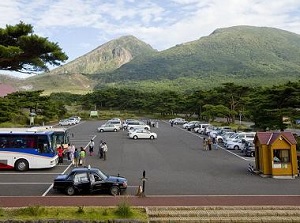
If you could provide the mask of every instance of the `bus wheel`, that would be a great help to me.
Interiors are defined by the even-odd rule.
[[[29,165],[27,160],[23,159],[18,160],[15,164],[15,169],[18,171],[25,171],[29,169]]]

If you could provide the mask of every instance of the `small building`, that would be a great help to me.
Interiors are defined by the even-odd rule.
[[[291,132],[257,132],[254,140],[255,148],[255,159],[256,171],[262,176],[277,178],[295,178],[298,174],[298,167],[296,146],[297,142],[295,138]]]

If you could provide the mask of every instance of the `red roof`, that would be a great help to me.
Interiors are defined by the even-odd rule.
[[[11,86],[10,85],[2,84],[0,82],[0,97],[3,97],[7,95],[8,94],[12,93],[16,91],[16,89],[15,89]]]
[[[294,136],[291,132],[257,132],[256,135],[256,139],[258,139],[259,140],[261,144],[265,144],[267,145],[271,144],[280,137],[282,137],[286,140],[291,144],[297,144],[297,142]]]

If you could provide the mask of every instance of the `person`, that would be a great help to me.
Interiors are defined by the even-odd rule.
[[[214,135],[212,139],[212,143],[214,147],[214,149],[218,149],[217,144],[216,136]]]
[[[103,142],[103,159],[106,160],[107,156],[108,147],[107,146],[106,142]]]
[[[74,152],[73,161],[73,165],[76,167],[78,167],[79,159],[79,152],[77,148],[75,148]]]
[[[171,122],[171,127],[173,127],[174,123],[173,119]]]
[[[73,143],[71,146],[70,152],[69,156],[70,154],[70,160],[74,165],[74,157],[75,147]]]
[[[58,155],[58,160],[59,158],[58,163],[61,164],[63,163],[63,159],[64,151],[62,147],[63,146],[59,146],[57,151]]]
[[[212,142],[211,137],[208,137],[207,142],[209,151],[210,150],[212,150]]]
[[[207,143],[206,139],[207,138],[203,137],[203,148],[206,152],[208,147]]]
[[[80,165],[84,166],[85,164],[86,151],[85,151],[83,147],[81,147],[80,149],[79,158],[80,156],[79,161],[79,165]]]
[[[98,154],[100,159],[104,158],[103,157],[103,141],[101,140],[99,145],[99,149]]]
[[[67,158],[70,162],[71,158],[70,155],[71,151],[72,147],[71,149],[71,144],[69,143],[66,149]]]
[[[94,144],[95,146],[93,139],[91,139],[89,146],[89,153],[91,157],[93,154],[94,148]]]

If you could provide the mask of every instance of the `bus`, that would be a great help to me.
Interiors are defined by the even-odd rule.
[[[54,138],[53,138],[57,146],[56,150],[59,146],[63,146],[64,149],[67,149],[68,145],[69,143],[70,145],[70,135],[67,128],[59,127],[47,126],[38,126],[36,127],[32,127],[28,130],[31,131],[53,131],[54,133]]]
[[[35,131],[29,127],[29,129],[23,128],[11,128],[9,129],[0,129],[0,169],[14,169],[18,171],[25,171],[31,169],[36,169],[51,168],[57,165],[58,161],[58,157],[56,149],[61,143],[58,139],[59,138],[55,132],[50,130],[41,130]]]

